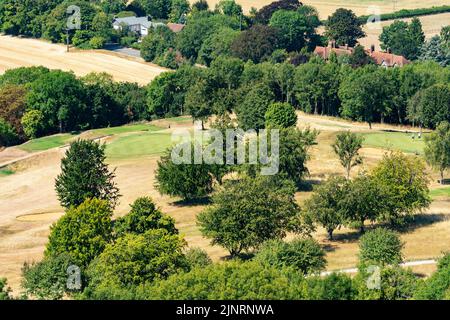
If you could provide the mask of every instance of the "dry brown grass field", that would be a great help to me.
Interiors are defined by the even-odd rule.
[[[15,292],[20,292],[20,271],[24,261],[34,261],[41,259],[49,231],[49,226],[63,214],[54,190],[54,180],[59,172],[60,160],[64,153],[64,148],[56,148],[38,154],[15,165],[16,174],[0,177],[0,275],[7,277]],[[160,195],[154,188],[154,172],[159,156],[141,156],[113,160],[109,160],[110,166],[117,169],[117,181],[122,195],[121,202],[114,215],[120,216],[128,212],[128,204],[143,195],[151,196],[163,211],[175,218],[177,226],[188,242],[189,246],[203,247],[216,262],[226,258],[226,251],[219,247],[210,245],[209,241],[201,236],[196,223],[196,215],[205,207],[200,205],[180,205],[176,199]],[[420,216],[420,223],[400,235],[406,243],[404,251],[406,260],[416,260],[437,257],[444,251],[450,251],[450,199],[446,197],[435,200],[425,214]],[[329,117],[313,116],[299,113],[299,127],[309,126],[320,130],[318,144],[312,148],[308,165],[311,181],[320,181],[331,175],[343,175],[344,172],[332,150],[331,143],[338,132],[344,130],[359,132],[369,132],[367,124],[344,121]],[[326,233],[320,227],[314,235],[323,245],[327,252],[328,271],[356,266],[358,251],[358,234],[353,230],[343,229],[336,231],[336,241],[326,241]],[[358,170],[370,170],[382,157],[386,150],[374,148],[362,148],[364,163],[352,172],[356,175]],[[164,120],[156,123],[167,133],[177,127],[193,128],[190,121],[181,122]],[[10,159],[15,156],[23,157],[23,151],[17,151],[17,147],[0,151],[0,163],[4,162],[3,155]],[[411,129],[387,125],[374,124],[372,133],[386,129],[395,130]],[[433,271],[433,266],[418,266],[413,269],[419,273],[428,274]],[[310,196],[311,192],[299,192],[296,197],[300,205]],[[110,144],[120,137],[111,136],[105,142]],[[433,181],[436,181],[436,174],[430,171]],[[431,188],[438,188],[437,182],[433,182]],[[171,123],[171,129],[166,129],[168,123]]]
[[[420,19],[424,33],[427,39],[431,38],[431,37],[440,33],[441,28],[450,24],[450,13],[444,13],[440,14],[417,17]],[[369,49],[372,44],[375,45],[376,50],[381,50],[380,46],[379,37],[382,31],[382,27],[389,25],[394,21],[383,21],[375,27],[374,25],[367,25],[363,28],[366,33],[366,37],[359,39],[359,43],[365,47]],[[410,22],[412,19],[398,19],[403,21]]]
[[[79,50],[71,49],[70,52],[66,52],[66,46],[59,44],[52,44],[41,40],[13,37],[0,35],[0,74],[4,73],[6,70],[23,66],[34,66],[41,65],[53,69],[59,69],[67,71],[72,71],[79,76],[83,76],[91,72],[106,72],[112,75],[116,81],[121,81],[136,82],[142,85],[146,85],[159,74],[167,69],[143,61],[143,59],[130,57],[103,50]]]
[[[317,8],[321,19],[325,19],[334,12],[337,8],[345,8],[353,10],[358,15],[366,15],[369,6],[379,6],[381,13],[387,13],[404,9],[410,9],[421,8],[444,5],[448,4],[448,1],[444,0],[429,0],[425,1],[415,0],[338,0],[304,0],[306,1],[299,0],[304,4],[313,6]],[[244,12],[248,13],[252,7],[258,9],[274,1],[275,0],[235,0],[242,5]],[[206,0],[213,9],[220,0]],[[192,3],[196,0],[188,0]]]

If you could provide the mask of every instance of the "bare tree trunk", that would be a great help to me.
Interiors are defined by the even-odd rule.
[[[328,240],[332,241],[333,239],[333,230],[331,229],[329,229],[327,230],[328,234]]]

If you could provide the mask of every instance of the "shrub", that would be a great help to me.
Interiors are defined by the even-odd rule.
[[[295,110],[293,106],[287,103],[272,103],[268,108],[265,115],[266,127],[277,128],[286,128],[291,127],[296,125],[297,121],[297,116]]]
[[[60,300],[69,290],[67,286],[68,280],[68,269],[74,262],[69,254],[61,253],[63,254],[44,258],[41,262],[31,264],[25,263],[22,272],[23,277],[22,286],[26,290],[26,294],[38,299],[53,300]]]
[[[54,257],[64,253],[67,253],[79,267],[84,267],[88,265],[90,261],[101,253],[112,238],[112,231],[111,220],[112,212],[108,203],[104,200],[92,199],[87,199],[82,204],[77,207],[71,207],[57,222],[52,225],[45,253],[45,257]]]
[[[271,267],[265,267],[253,262],[228,262],[224,263],[211,265],[205,268],[196,268],[187,273],[182,273],[174,275],[163,281],[158,281],[151,287],[141,287],[138,291],[138,299],[191,300],[256,300],[261,299],[268,300],[301,299],[305,296],[302,289],[304,278],[299,274],[293,271],[281,270]]]
[[[174,219],[158,210],[150,197],[140,197],[132,203],[130,212],[126,215],[117,219],[114,224],[114,230],[117,237],[123,236],[125,233],[142,234],[151,229],[164,229],[173,234],[177,234],[178,231],[175,227],[175,223]]]
[[[195,248],[190,248],[185,254],[188,262],[191,267],[191,268],[198,267],[202,268],[212,264],[212,260],[211,259],[208,255],[206,251],[200,248],[197,248],[193,247]]]
[[[401,252],[403,245],[399,237],[395,232],[382,228],[378,228],[367,232],[361,237],[359,246],[360,250],[359,255],[360,262],[366,265],[372,264],[381,265],[396,265],[402,262],[402,254]]]
[[[309,239],[297,239],[290,242],[285,242],[281,240],[270,240],[265,243],[256,255],[255,260],[265,265],[270,265],[279,268],[286,267],[290,267],[303,274],[308,274],[317,273],[323,270],[326,266],[325,253],[316,240],[311,238]]]
[[[41,111],[37,110],[30,110],[24,114],[21,121],[25,135],[29,138],[35,138],[39,136],[41,134],[44,127],[43,120],[44,122],[44,117]]]
[[[10,295],[11,290],[8,286],[7,288],[7,279],[5,278],[0,278],[0,301],[5,300],[9,300],[13,298]]]
[[[156,279],[164,279],[172,274],[189,270],[189,265],[182,251],[185,244],[184,240],[178,235],[171,234],[161,228],[154,230],[150,230],[142,234],[127,234],[120,238],[113,244],[109,244],[101,254],[90,265],[87,271],[89,282],[89,291],[93,298],[99,293],[105,292],[109,287],[129,289],[138,285],[151,282]]]

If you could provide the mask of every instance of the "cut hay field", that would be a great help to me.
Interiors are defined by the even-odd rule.
[[[60,161],[64,154],[64,148],[53,148],[46,151],[33,153],[31,158],[26,159],[9,168],[13,173],[0,174],[0,276],[6,276],[16,293],[20,293],[20,271],[24,261],[41,260],[49,232],[49,226],[63,214],[54,190],[54,180],[60,171]],[[196,224],[196,215],[205,208],[201,205],[188,205],[180,203],[177,199],[160,195],[154,187],[155,179],[154,172],[161,152],[171,143],[170,134],[176,128],[192,129],[192,122],[190,118],[182,118],[158,120],[149,125],[143,124],[115,128],[101,129],[110,135],[104,140],[107,145],[107,160],[111,167],[116,169],[116,179],[122,195],[119,205],[115,211],[115,216],[121,216],[129,212],[129,203],[133,202],[137,197],[146,195],[152,197],[160,208],[175,219],[176,225],[184,236],[190,246],[204,248],[214,261],[220,261],[227,256],[225,250],[217,246],[211,246],[208,240],[203,238]],[[400,234],[405,243],[405,260],[427,259],[439,256],[442,251],[450,251],[450,197],[447,187],[440,186],[437,182],[437,173],[432,173],[432,195],[434,200],[431,206],[424,214],[420,215],[417,223]],[[369,131],[367,124],[345,121],[329,117],[312,116],[299,113],[299,127],[309,126],[320,130],[318,144],[312,148],[311,158],[307,164],[311,174],[307,179],[317,184],[331,175],[344,175],[344,171],[333,152],[331,145],[337,133],[344,130],[350,130],[367,136],[379,136],[395,140],[406,134],[401,132],[386,132],[386,130],[403,130],[407,129],[388,125],[374,124],[373,129]],[[326,241],[326,232],[320,228],[314,235],[327,251],[328,270],[333,270],[352,267],[356,265],[358,250],[358,235],[354,230],[344,229],[336,231],[336,241]],[[360,151],[364,159],[364,163],[352,171],[352,175],[356,175],[359,170],[371,170],[383,156],[385,149],[379,146],[366,146]],[[12,147],[0,152],[0,163],[3,153],[23,157],[25,151],[15,152]],[[296,198],[300,205],[310,196],[312,192],[298,192]],[[81,136],[95,137],[99,133],[85,132]],[[423,267],[417,272],[426,273],[434,269]],[[411,140],[407,139],[402,144],[411,149]]]
[[[428,0],[426,1],[414,0],[337,0],[299,0],[304,4],[313,6],[317,8],[321,19],[325,19],[334,12],[337,8],[345,8],[353,10],[358,15],[364,15],[368,14],[368,6],[379,6],[381,13],[387,13],[405,9],[426,8],[434,6],[439,6],[448,4],[448,1],[444,0]],[[259,9],[275,0],[235,0],[242,5],[244,12],[249,12],[252,7]],[[220,0],[207,0],[207,1],[212,9]],[[196,0],[189,0],[192,4]]]
[[[425,36],[428,39],[440,33],[441,28],[445,26],[450,25],[450,13],[441,13],[443,14],[438,14],[426,16],[422,16],[418,17],[420,19]],[[375,50],[381,50],[380,46],[379,37],[382,31],[382,27],[390,25],[394,21],[383,21],[376,25],[365,25],[364,30],[366,33],[366,37],[359,39],[359,43],[365,47],[369,49],[371,45],[375,45]],[[407,19],[400,19],[398,20],[409,22],[413,19],[409,18]]]
[[[41,40],[13,37],[0,35],[0,74],[4,73],[6,70],[23,66],[36,66],[41,65],[53,69],[59,69],[67,71],[72,71],[79,76],[83,76],[91,72],[106,72],[112,75],[116,81],[136,82],[142,85],[146,85],[154,78],[162,72],[167,71],[167,69],[146,62],[139,58],[134,58],[103,50],[76,50],[72,48],[70,52],[66,52],[66,46],[58,44],[52,44]]]

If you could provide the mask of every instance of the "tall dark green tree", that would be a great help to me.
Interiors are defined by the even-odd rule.
[[[105,146],[93,141],[80,139],[72,143],[61,162],[61,172],[56,179],[55,188],[61,205],[66,208],[79,205],[89,198],[96,198],[106,200],[113,209],[117,204],[119,196],[119,189],[114,181],[115,173],[110,171],[105,161]]]
[[[353,11],[343,8],[339,8],[330,16],[329,16],[325,26],[325,35],[331,40],[335,40],[337,45],[345,45],[354,46],[357,42],[358,39],[363,37],[366,35],[362,29],[362,22],[358,18]]]

